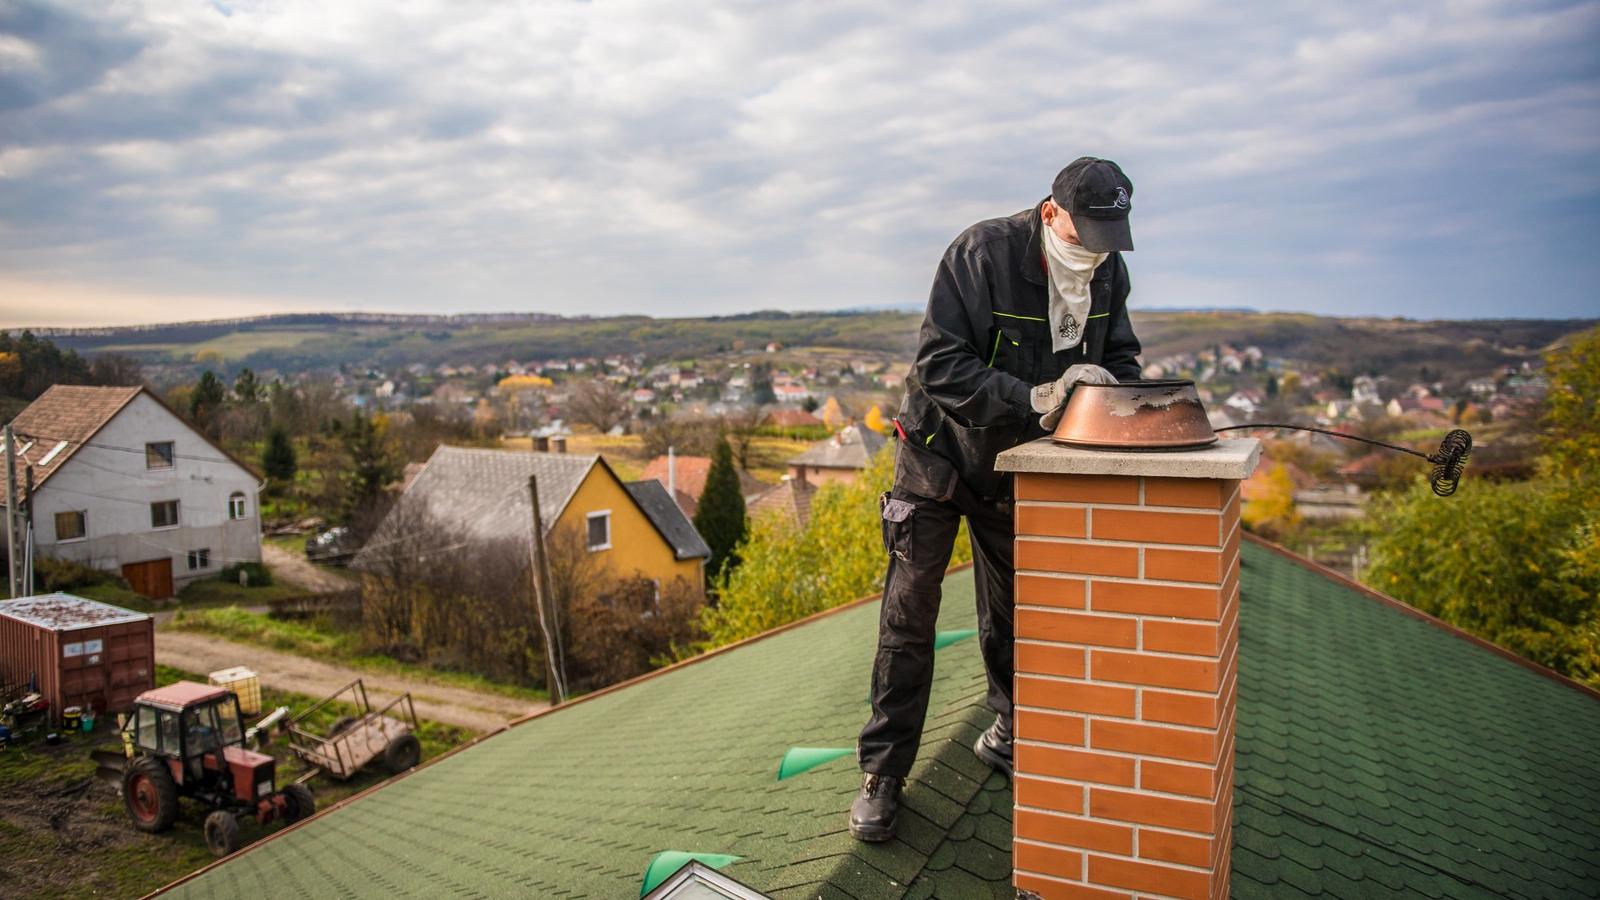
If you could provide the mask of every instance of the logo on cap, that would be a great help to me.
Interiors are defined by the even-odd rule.
[[[1129,206],[1129,195],[1124,187],[1118,186],[1116,199],[1112,205],[1090,205],[1089,208],[1094,209],[1127,209]]]

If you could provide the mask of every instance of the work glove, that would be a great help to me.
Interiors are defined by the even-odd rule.
[[[1117,379],[1107,370],[1094,364],[1077,364],[1069,367],[1059,379],[1033,387],[1031,394],[1031,404],[1033,412],[1041,414],[1040,425],[1047,432],[1053,431],[1061,416],[1072,391],[1079,384],[1096,384],[1103,385],[1118,384]]]

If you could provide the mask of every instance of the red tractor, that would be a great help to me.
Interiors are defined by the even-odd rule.
[[[212,852],[219,857],[233,853],[240,845],[239,816],[252,816],[262,825],[279,818],[292,823],[315,812],[314,798],[306,785],[293,782],[279,791],[275,783],[275,758],[245,748],[245,729],[236,695],[224,688],[188,682],[179,682],[140,694],[122,732],[128,756],[122,761],[121,785],[125,806],[136,828],[151,833],[169,830],[178,814],[178,797],[189,797],[212,808],[204,822],[205,839]]]

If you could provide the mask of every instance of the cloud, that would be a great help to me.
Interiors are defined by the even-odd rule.
[[[72,284],[77,296],[208,297],[220,313],[303,297],[331,307],[447,312],[502,309],[679,314],[900,303],[923,296],[938,253],[966,224],[1038,201],[1058,167],[1084,152],[1119,159],[1135,179],[1135,302],[1146,306],[1207,304],[1412,315],[1591,315],[1599,265],[1585,247],[1600,224],[1599,4],[1463,1],[1420,7],[1363,2],[1312,8],[1158,0],[1063,5],[1031,0],[983,4],[519,3],[242,2],[206,5],[134,0],[94,12],[0,0],[0,268],[16,277],[0,296],[0,325]],[[152,299],[148,318],[171,317]]]

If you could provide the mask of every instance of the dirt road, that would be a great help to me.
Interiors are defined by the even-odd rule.
[[[237,665],[246,665],[257,672],[264,686],[316,696],[328,695],[357,677],[362,677],[375,705],[410,690],[418,717],[484,732],[497,728],[508,720],[549,705],[541,701],[521,700],[457,687],[443,686],[403,676],[368,673],[317,660],[225,640],[210,635],[161,629],[156,632],[156,654],[158,663],[201,674]]]
[[[354,581],[344,575],[342,571],[318,566],[306,560],[303,554],[293,552],[264,541],[261,546],[263,564],[269,568],[276,579],[292,584],[310,591],[318,592],[347,590],[354,586]]]

